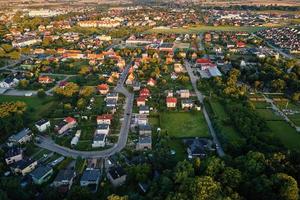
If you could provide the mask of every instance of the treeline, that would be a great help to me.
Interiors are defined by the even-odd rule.
[[[242,10],[259,11],[273,10],[288,11],[299,11],[300,9],[300,7],[298,6],[279,6],[275,4],[273,5],[264,5],[259,6],[251,5],[232,5],[228,7],[224,7],[216,6],[212,7],[218,10]]]

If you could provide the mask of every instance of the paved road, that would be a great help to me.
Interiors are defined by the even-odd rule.
[[[209,131],[213,139],[213,141],[216,145],[217,152],[220,157],[223,157],[225,154],[219,141],[216,134],[211,122],[211,121],[207,112],[205,106],[203,106],[202,109],[205,119],[209,128]],[[202,105],[205,97],[197,88],[197,81],[198,77],[196,77],[193,73],[191,66],[191,64],[187,61],[185,61],[185,65],[188,73],[190,77],[191,81],[193,87],[197,97],[201,104],[202,102]]]
[[[105,158],[110,156],[122,150],[126,145],[127,140],[130,126],[134,96],[133,94],[128,92],[124,85],[131,63],[130,62],[124,70],[119,80],[117,85],[114,90],[115,91],[123,94],[126,98],[124,114],[124,119],[122,123],[119,136],[118,141],[114,146],[108,149],[100,151],[79,151],[67,148],[56,144],[52,139],[44,137],[40,137],[40,143],[35,144],[42,148],[44,148],[62,155],[67,157],[71,157],[75,158],[79,157],[86,158]]]

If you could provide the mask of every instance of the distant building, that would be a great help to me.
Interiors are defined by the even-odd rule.
[[[24,159],[22,160],[21,160],[17,162],[16,162],[10,166],[12,172],[16,174],[20,174],[24,176],[29,173],[33,171],[37,165],[37,161],[36,160],[28,159]]]
[[[83,174],[80,180],[80,186],[83,187],[93,187],[95,188],[94,191],[97,191],[98,185],[101,177],[101,173],[99,169],[86,169],[83,173]]]

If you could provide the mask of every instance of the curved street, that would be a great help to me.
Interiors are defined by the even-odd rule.
[[[115,92],[122,93],[126,98],[124,113],[124,119],[121,126],[118,142],[111,148],[99,151],[79,151],[58,145],[52,139],[44,137],[40,137],[40,142],[35,144],[40,147],[62,155],[67,157],[78,158],[76,157],[89,158],[105,158],[110,156],[122,150],[126,145],[128,135],[130,126],[134,96],[132,93],[128,92],[124,85],[131,63],[126,66],[126,67],[121,75],[117,85],[114,90]]]

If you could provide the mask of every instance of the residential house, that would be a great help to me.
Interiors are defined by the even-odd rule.
[[[140,90],[139,95],[141,97],[149,98],[148,97],[150,96],[150,92],[148,88],[144,88]]]
[[[179,90],[180,99],[181,98],[189,98],[190,97],[190,93],[189,90]]]
[[[133,91],[139,91],[141,86],[140,82],[136,81],[134,81],[132,85],[133,87]]]
[[[149,106],[143,105],[142,104],[139,108],[139,114],[149,114],[150,113]]]
[[[147,85],[148,85],[152,87],[156,85],[156,80],[155,80],[152,78],[150,78],[147,83]]]
[[[17,147],[13,147],[11,148],[6,152],[5,156],[5,160],[7,165],[17,162],[21,160],[23,160],[23,150],[21,148]]]
[[[57,187],[64,189],[66,191],[70,190],[72,186],[74,180],[76,176],[76,173],[74,169],[62,169],[64,170],[60,170],[57,175],[52,184],[53,186],[59,188]]]
[[[117,105],[117,100],[115,99],[107,99],[106,102],[106,107],[108,107],[110,109],[115,109]]]
[[[97,128],[95,133],[98,134],[106,134],[107,135],[108,134],[110,129],[109,128],[109,124],[99,124],[98,123]]]
[[[152,131],[152,129],[150,125],[146,124],[147,125],[139,125],[139,135],[151,135]]]
[[[51,177],[53,173],[53,171],[52,167],[51,167],[47,165],[43,165],[41,166],[40,166],[30,173],[31,176],[34,183],[40,185],[48,181]]]
[[[50,128],[51,125],[49,120],[45,119],[42,119],[40,120],[35,123],[35,127],[37,128],[39,132],[43,132],[47,130],[49,128]]]
[[[106,84],[101,84],[97,86],[97,88],[100,94],[105,95],[109,92],[109,86]]]
[[[118,93],[114,92],[110,92],[112,93],[108,93],[106,96],[106,101],[109,100],[113,99],[117,101],[118,101]]]
[[[182,73],[184,70],[184,66],[183,68],[182,64],[178,63],[175,63],[174,66],[174,71],[177,73]]]
[[[38,78],[38,82],[42,84],[48,84],[53,83],[53,79],[51,77],[47,76],[41,76]]]
[[[95,132],[92,145],[93,148],[104,147],[105,147],[106,135],[108,134],[100,133]]]
[[[18,79],[14,77],[8,77],[6,78],[2,81],[0,83],[0,88],[11,88],[17,86],[19,82],[19,79]]]
[[[196,157],[203,157],[207,155],[206,150],[208,149],[209,143],[207,139],[203,139],[198,138],[194,139],[185,139],[184,142],[187,146],[188,159],[189,157],[190,159]]]
[[[128,77],[126,81],[126,85],[132,85],[134,82],[135,77],[133,73],[130,73],[128,76]]]
[[[139,114],[135,116],[137,126],[138,125],[147,125],[148,123],[148,119],[147,115],[141,114]]]
[[[193,108],[194,104],[192,100],[188,99],[184,99],[182,100],[181,101],[181,105],[182,109],[189,109]]]
[[[138,142],[136,146],[137,151],[138,150],[142,150],[151,149],[152,147],[152,139],[151,135],[147,135],[149,136],[139,136]]]
[[[124,170],[121,166],[115,166],[111,167],[108,171],[107,176],[113,186],[116,187],[121,185],[125,183],[127,175],[126,174]]]
[[[13,135],[9,137],[8,142],[8,144],[12,144],[10,145],[17,144],[23,144],[29,142],[32,138],[33,135],[31,130],[29,128],[25,128],[19,132],[18,133]]]
[[[66,117],[68,118],[65,118],[62,122],[55,126],[55,130],[60,134],[62,134],[70,129],[75,127],[77,126],[77,122],[75,118],[70,117]]]
[[[138,97],[136,101],[137,101],[137,105],[138,107],[141,106],[145,106],[146,104],[146,98],[144,97]]]
[[[18,160],[20,161],[14,163],[10,166],[11,170],[14,174],[22,174],[20,175],[24,176],[29,173],[35,169],[37,165],[37,161],[36,160],[28,159],[21,159],[23,160]]]
[[[97,116],[97,124],[107,124],[111,125],[112,119],[113,119],[113,115],[111,114],[102,114],[104,115]]]
[[[166,103],[168,108],[176,108],[177,100],[177,98],[173,97],[167,97],[166,99]]]
[[[83,173],[80,180],[80,186],[83,187],[93,187],[95,188],[94,191],[97,191],[98,186],[101,176],[101,171],[98,169],[87,168]]]

